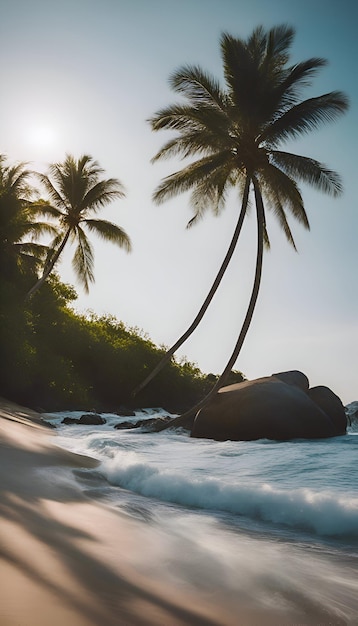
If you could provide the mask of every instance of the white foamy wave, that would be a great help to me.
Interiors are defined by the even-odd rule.
[[[348,420],[348,431],[353,432],[357,432],[358,430],[358,401],[354,401],[349,404],[345,407]]]
[[[201,478],[189,478],[182,474],[156,467],[139,460],[135,453],[131,453],[120,459],[118,457],[104,461],[100,467],[110,483],[145,496],[180,505],[210,510],[219,510],[250,518],[307,530],[323,536],[358,536],[358,498],[340,496],[327,492],[318,492],[305,488],[290,490],[277,489],[268,484],[252,485],[226,483],[208,476]]]

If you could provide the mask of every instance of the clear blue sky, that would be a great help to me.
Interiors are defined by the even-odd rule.
[[[145,120],[163,106],[178,99],[168,88],[168,75],[185,63],[199,64],[221,80],[222,74],[219,41],[222,31],[245,38],[259,23],[267,28],[284,22],[294,26],[297,32],[292,52],[292,62],[319,55],[330,61],[306,93],[307,97],[341,89],[350,97],[351,109],[344,117],[290,146],[298,153],[316,158],[342,174],[345,192],[339,200],[326,197],[306,187],[301,188],[311,225],[310,233],[292,223],[299,254],[293,252],[271,218],[268,224],[273,248],[265,255],[262,288],[254,320],[236,367],[252,378],[287,369],[300,369],[308,375],[311,385],[327,384],[347,403],[358,398],[358,296],[357,273],[358,261],[357,160],[355,151],[357,139],[357,45],[358,1],[348,0],[173,0],[0,0],[1,99],[0,150],[12,161],[29,160],[35,169],[45,171],[48,162],[62,160],[67,152],[79,156],[85,152],[97,159],[110,177],[118,177],[127,188],[127,197],[105,210],[102,216],[123,226],[132,239],[133,252],[130,256],[114,247],[96,242],[95,284],[87,297],[78,287],[77,309],[113,314],[129,325],[143,328],[157,344],[171,344],[184,331],[202,303],[226,251],[240,206],[234,193],[220,218],[208,217],[188,232],[184,227],[191,216],[186,195],[158,207],[152,203],[150,196],[162,177],[181,167],[174,160],[152,165],[150,159],[167,138],[165,133],[154,134]],[[254,216],[249,218],[235,258],[204,322],[180,352],[206,372],[220,372],[229,357],[240,328],[252,282],[255,253]],[[74,284],[69,251],[58,269],[64,281]]]

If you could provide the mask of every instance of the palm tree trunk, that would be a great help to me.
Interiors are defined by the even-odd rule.
[[[191,427],[195,416],[199,409],[203,408],[225,383],[238,357],[250,326],[257,300],[260,286],[262,269],[265,219],[263,201],[259,186],[256,179],[253,179],[256,206],[257,224],[257,251],[255,275],[251,296],[245,318],[236,344],[233,352],[226,366],[221,375],[209,393],[197,404],[188,411],[181,415],[173,421],[166,424],[161,430],[175,426]]]
[[[132,396],[136,396],[161,370],[180,347],[190,336],[198,326],[210,304],[220,284],[226,270],[230,262],[236,247],[246,213],[247,207],[250,182],[249,176],[247,177],[244,190],[241,209],[236,227],[228,250],[217,275],[207,296],[195,319],[186,331],[171,348],[170,347],[157,365],[145,379],[145,380],[136,387],[132,393]]]
[[[32,297],[35,292],[39,290],[42,285],[46,280],[52,271],[67,242],[70,235],[71,229],[68,229],[59,247],[54,255],[49,262],[45,265],[43,273],[41,277],[26,294],[25,301],[28,301]]]

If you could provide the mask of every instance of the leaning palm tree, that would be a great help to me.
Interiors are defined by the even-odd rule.
[[[87,293],[89,289],[89,283],[94,281],[93,265],[94,259],[92,246],[85,232],[84,227],[93,232],[106,241],[111,241],[127,251],[131,251],[131,244],[130,239],[124,230],[112,222],[91,217],[101,209],[115,199],[124,197],[124,188],[118,179],[101,179],[103,171],[97,162],[87,155],[81,156],[77,161],[72,155],[67,155],[64,163],[57,163],[50,166],[48,175],[38,174],[39,178],[49,197],[49,203],[42,207],[44,215],[57,221],[58,232],[50,246],[50,250],[44,265],[42,275],[27,294],[27,298],[31,297],[41,286],[49,276],[68,242],[76,241],[77,245],[72,262],[75,274]]]
[[[213,394],[223,385],[238,356],[252,318],[260,285],[263,244],[269,245],[264,199],[267,207],[273,211],[289,242],[296,247],[288,220],[287,211],[305,227],[309,225],[298,183],[303,182],[334,196],[342,192],[339,176],[314,159],[279,150],[282,143],[317,128],[323,122],[332,121],[348,108],[346,96],[338,91],[300,101],[301,89],[309,84],[316,71],[325,65],[324,59],[315,58],[289,66],[289,51],[294,35],[293,29],[285,25],[266,31],[261,27],[257,28],[247,40],[242,40],[223,33],[221,44],[225,82],[225,89],[211,76],[196,66],[186,66],[175,72],[170,79],[172,88],[186,99],[185,104],[175,104],[160,111],[150,120],[154,131],[165,129],[177,132],[154,157],[154,161],[172,156],[199,157],[179,171],[165,178],[154,193],[154,201],[160,203],[180,193],[192,190],[191,203],[194,210],[194,224],[209,209],[218,214],[224,206],[230,188],[237,187],[243,195],[237,229],[239,232],[248,206],[249,193],[254,190],[258,229],[257,262],[252,296],[239,338],[228,364],[212,390]],[[207,298],[196,319],[181,339],[185,340],[196,327],[214,295],[235,248],[240,233],[236,233],[225,259]],[[157,368],[161,368],[183,341],[179,340],[167,353]],[[141,384],[140,389],[149,381],[149,377]]]
[[[41,203],[34,199],[34,191],[29,182],[31,172],[26,168],[26,163],[19,163],[15,165],[7,165],[5,155],[0,155],[0,264],[1,274],[8,278],[14,277],[14,272],[27,273],[34,273],[46,256],[47,247],[36,242],[42,234],[54,234],[54,229],[48,223],[39,221],[39,208]]]

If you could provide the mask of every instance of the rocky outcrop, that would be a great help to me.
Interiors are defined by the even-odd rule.
[[[200,410],[195,418],[191,433],[192,437],[201,437],[219,440],[253,440],[265,438],[277,440],[325,438],[345,434],[347,422],[344,408],[339,398],[328,387],[316,387],[310,390],[307,377],[300,371],[278,373],[271,376],[223,387],[209,404]]]
[[[80,419],[70,418],[72,417],[67,417],[62,420],[62,423],[69,425],[73,424],[88,425],[102,425],[106,423],[106,420],[100,415],[96,413],[86,413],[81,416]]]
[[[106,420],[100,415],[96,413],[86,413],[88,414],[83,414],[80,418],[79,422],[80,424],[91,425],[102,425],[106,423]]]
[[[135,422],[131,422],[127,421],[121,422],[115,425],[114,428],[118,430],[128,429],[143,428],[147,432],[155,432],[161,429],[160,427],[169,423],[173,420],[170,416],[164,416],[162,417],[150,418],[139,420]]]

